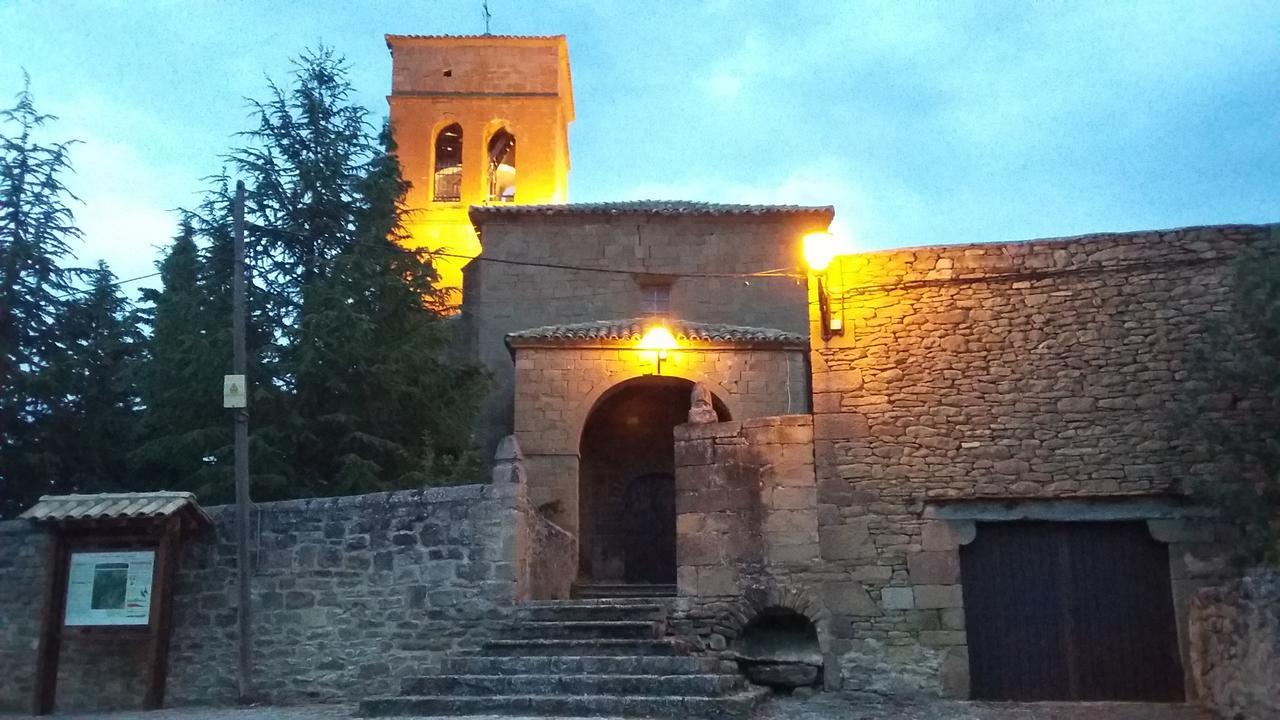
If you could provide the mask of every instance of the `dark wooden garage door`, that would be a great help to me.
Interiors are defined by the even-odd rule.
[[[970,658],[971,694],[976,699],[1025,700],[1115,700],[1180,701],[1185,697],[1171,594],[1167,548],[1150,537],[1144,522],[1014,522],[979,524],[976,540],[961,549],[962,580]]]

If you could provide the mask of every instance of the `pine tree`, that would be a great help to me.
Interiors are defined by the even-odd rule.
[[[320,492],[343,493],[424,485],[471,468],[470,419],[484,386],[482,373],[476,367],[453,364],[446,359],[451,330],[431,306],[441,300],[429,254],[404,250],[397,241],[403,239],[403,200],[407,187],[391,149],[376,158],[360,190],[365,203],[355,243],[337,257],[331,272],[307,289],[298,357],[298,406],[314,440],[315,474],[330,481]]]
[[[72,295],[53,327],[58,344],[37,376],[36,384],[48,401],[45,411],[31,419],[35,449],[40,460],[38,476],[55,492],[95,492],[127,489],[134,483],[129,472],[127,454],[136,441],[139,409],[134,382],[134,359],[141,342],[137,316],[104,262],[89,274],[90,287]]]
[[[138,477],[151,478],[169,488],[193,490],[209,503],[230,499],[230,481],[211,459],[228,453],[232,435],[220,398],[222,375],[230,370],[229,313],[215,300],[223,296],[216,280],[210,278],[197,244],[191,218],[185,219],[165,258],[159,262],[161,289],[143,291],[143,301],[149,304],[151,333],[137,373],[141,402],[146,409],[140,427],[140,443],[130,456]]]
[[[324,48],[299,57],[289,86],[269,85],[270,100],[253,104],[256,129],[241,135],[248,143],[227,156],[230,171],[245,178],[247,187],[246,233],[251,279],[249,290],[250,440],[254,498],[262,499],[341,494],[452,481],[474,465],[470,429],[484,378],[478,369],[448,361],[449,328],[436,309],[443,305],[429,254],[406,252],[399,247],[405,185],[393,154],[375,139],[365,109],[353,103],[344,62]],[[200,327],[229,327],[231,182],[221,175],[191,221],[203,253],[196,285],[206,301],[199,305]],[[150,421],[145,454],[153,461],[174,452],[190,487],[203,487],[202,499],[230,497],[229,452],[209,434],[188,435],[203,426],[188,416],[166,437],[163,423]],[[147,398],[160,399],[195,381],[168,373],[147,390]],[[181,350],[170,352],[159,324],[168,283],[156,300],[155,356],[185,356]],[[210,358],[229,358],[209,348]]]
[[[80,275],[76,270],[63,267],[61,263],[72,257],[71,243],[80,238],[69,203],[75,199],[61,180],[69,170],[69,142],[41,143],[42,130],[55,117],[36,111],[29,87],[29,78],[24,78],[24,86],[13,107],[0,111],[0,515],[12,514],[46,489],[46,479],[41,476],[32,420],[48,411],[57,396],[48,394],[38,379],[60,344],[55,323],[65,310],[64,297],[72,291]]]
[[[298,332],[304,290],[331,270],[334,258],[352,245],[363,206],[358,188],[379,150],[372,140],[367,110],[352,101],[353,90],[347,79],[347,64],[323,46],[296,59],[292,85],[288,89],[269,83],[270,100],[252,102],[257,127],[240,135],[250,143],[231,152],[227,159],[245,180],[248,190],[246,217],[251,219],[249,246],[255,279],[265,294],[261,298],[281,334]],[[282,370],[287,382],[288,368]]]

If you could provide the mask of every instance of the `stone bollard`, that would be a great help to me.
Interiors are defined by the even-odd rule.
[[[508,435],[501,440],[495,453],[492,474],[492,484],[512,484],[525,485],[527,480],[525,472],[523,454],[514,435]]]
[[[706,424],[719,422],[719,418],[712,404],[712,394],[702,383],[696,383],[691,393],[691,404],[687,422],[695,424]]]

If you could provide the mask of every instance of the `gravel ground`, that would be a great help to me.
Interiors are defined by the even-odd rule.
[[[1215,720],[1216,716],[1204,710],[1188,706],[1127,703],[991,703],[939,701],[910,703],[849,694],[826,693],[807,698],[778,698],[764,704],[754,712],[751,720]],[[64,720],[344,720],[353,717],[354,706],[332,705],[279,708],[187,708],[144,713],[132,712],[65,715],[52,716]],[[470,720],[533,720],[506,716],[475,716]],[[8,720],[30,716],[0,714],[0,718]],[[403,720],[428,720],[424,718],[406,718]]]

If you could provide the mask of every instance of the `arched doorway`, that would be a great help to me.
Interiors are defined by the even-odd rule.
[[[583,580],[637,583],[671,584],[675,582],[675,546],[674,427],[687,421],[693,383],[686,379],[647,375],[620,383],[600,398],[585,420],[580,443],[579,499],[580,551],[579,574]],[[728,413],[719,398],[712,398],[719,419],[728,420]]]

